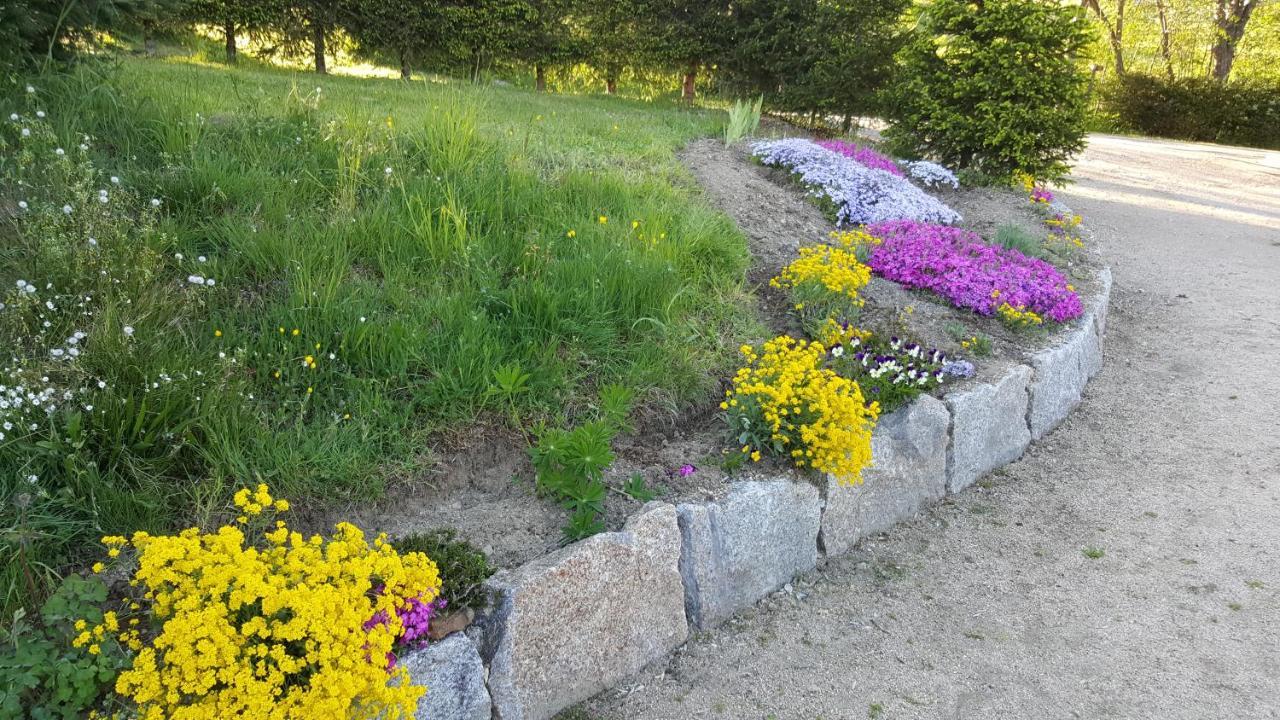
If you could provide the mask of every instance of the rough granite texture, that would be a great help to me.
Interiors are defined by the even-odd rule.
[[[684,599],[689,620],[697,627],[704,628],[755,602],[785,584],[796,574],[814,568],[817,561],[817,540],[822,504],[817,488],[805,482],[786,480],[735,483],[725,498],[707,504],[681,504],[678,509],[682,544],[680,567],[684,580]]]
[[[625,679],[649,663],[664,658],[688,637],[679,564],[681,542],[675,507],[657,502],[647,504],[620,532],[602,533],[495,577],[490,584],[503,595],[487,623],[485,633],[493,638],[489,685],[496,717],[500,720],[546,720],[559,711]]]
[[[407,668],[413,683],[426,686],[427,692],[419,701],[415,717],[419,720],[491,720],[491,701],[485,682],[485,668],[474,644],[464,634],[456,633],[400,658],[400,663]]]
[[[986,473],[1019,458],[1031,441],[1027,422],[1028,388],[1033,372],[1029,366],[1017,365],[1012,368],[994,385],[985,383],[964,391],[949,394],[944,398],[952,416],[951,442],[948,452],[948,491],[954,493],[966,488]]]
[[[945,405],[935,398],[923,394],[907,406],[881,418],[872,436],[873,465],[863,471],[862,485],[844,486],[829,477],[821,523],[821,543],[827,556],[844,554],[861,538],[886,530],[942,498],[946,488],[946,462],[950,416]]]
[[[1081,327],[1073,331],[1059,345],[1032,355],[1030,362],[1035,371],[1030,387],[1030,408],[1027,416],[1032,440],[1038,440],[1064,420],[1081,401],[1084,388],[1088,381],[1090,365],[1089,355],[1098,351],[1092,320],[1087,318]]]

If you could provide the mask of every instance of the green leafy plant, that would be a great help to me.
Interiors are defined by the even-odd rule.
[[[570,520],[563,530],[563,541],[567,544],[603,531],[604,527],[602,519],[607,488],[602,473],[613,463],[612,440],[626,425],[632,399],[630,391],[620,386],[609,385],[602,388],[597,411],[599,416],[572,429],[545,427],[535,431],[536,442],[530,447],[530,456],[535,472],[538,489],[558,499],[570,514]]]
[[[753,102],[740,99],[735,101],[728,111],[728,119],[724,129],[724,141],[726,146],[731,145],[755,133],[759,127],[762,112],[763,94]]]
[[[513,424],[518,424],[519,415],[516,404],[518,397],[529,391],[529,382],[531,375],[523,370],[519,363],[506,363],[493,372],[493,382],[486,391],[487,395],[495,397],[506,404],[509,417]]]
[[[623,487],[623,492],[632,498],[642,503],[651,501],[658,497],[658,489],[649,487],[641,474],[637,473],[630,477]]]
[[[482,584],[496,571],[483,552],[468,542],[457,537],[456,531],[449,529],[439,529],[428,532],[410,535],[393,541],[392,545],[402,554],[412,552],[424,553],[436,563],[441,579],[440,597],[444,600],[446,612],[467,608],[479,612],[488,605],[488,596]]]
[[[1021,170],[1041,180],[1058,181],[1068,173],[1070,158],[1082,149],[1087,122],[1088,76],[1078,57],[1093,37],[1082,9],[1050,0],[937,0],[920,6],[914,39],[898,54],[899,74],[891,114],[894,123],[887,135],[896,152],[935,159],[950,168],[973,169],[1004,180]]]
[[[90,652],[72,647],[71,640],[87,628],[100,626],[105,618],[101,608],[107,597],[107,587],[97,576],[85,577],[72,575],[65,578],[41,607],[37,618],[28,618],[23,610],[16,611],[7,630],[0,631],[0,716],[16,718],[67,719],[84,718],[92,709],[103,709],[115,679],[126,663],[126,655],[114,636],[108,633],[95,640]]]

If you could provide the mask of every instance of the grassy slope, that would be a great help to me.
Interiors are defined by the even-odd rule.
[[[34,323],[46,313],[11,296],[9,313],[30,312],[22,322],[0,322],[0,339],[23,359],[8,378],[88,388],[96,411],[57,415],[36,431],[10,435],[0,446],[0,486],[8,500],[29,489],[13,478],[37,475],[44,492],[25,513],[24,527],[39,533],[33,554],[56,566],[93,535],[202,519],[221,508],[234,484],[262,479],[291,497],[370,497],[395,473],[410,472],[432,433],[466,428],[482,413],[509,410],[506,401],[487,392],[499,367],[517,365],[530,376],[529,390],[513,399],[520,420],[573,415],[604,381],[629,385],[652,407],[676,407],[703,397],[751,319],[740,295],[746,244],[731,223],[695,199],[673,151],[689,139],[714,132],[719,120],[704,112],[610,98],[546,96],[515,89],[310,76],[267,70],[228,70],[179,62],[128,60],[110,74],[90,70],[40,81],[34,103],[47,111],[57,139],[27,141],[28,157],[1,167],[10,179],[0,198],[32,197],[32,220],[0,221],[0,287],[28,278],[65,306],[78,294],[90,295],[88,314],[50,313],[47,333]],[[52,144],[73,148],[82,132],[92,136],[95,177],[51,167]],[[64,199],[88,209],[110,174],[124,180],[103,215],[57,213]],[[48,349],[77,330],[88,333],[75,363],[49,363]],[[185,281],[191,273],[216,279],[217,286],[199,288]],[[0,109],[30,114],[29,96]],[[12,124],[5,137],[22,148]],[[19,573],[8,561],[11,590]]]

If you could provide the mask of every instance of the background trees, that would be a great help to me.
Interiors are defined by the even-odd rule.
[[[888,135],[901,152],[932,156],[950,167],[974,170],[993,178],[1007,178],[1017,171],[1053,181],[1067,174],[1070,158],[1083,148],[1087,113],[1088,79],[1076,58],[1092,38],[1081,9],[1049,0],[935,0],[921,9],[916,35],[897,57],[900,70],[891,113],[894,123]]]

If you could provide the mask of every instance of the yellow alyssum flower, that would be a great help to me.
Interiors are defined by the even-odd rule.
[[[997,309],[997,315],[1008,325],[1015,327],[1031,327],[1043,324],[1043,318],[1038,314],[1022,305],[1015,307],[1007,303],[1002,303]]]
[[[805,283],[818,283],[831,293],[842,296],[860,305],[859,291],[871,280],[871,270],[859,261],[854,253],[848,250],[824,245],[800,247],[799,257],[784,268],[779,275],[770,281],[771,286],[777,288],[794,288]]]
[[[225,526],[211,533],[192,528],[170,537],[136,533],[131,541],[139,560],[132,582],[142,593],[156,631],[144,635],[133,629],[119,634],[119,641],[134,650],[128,667],[116,678],[115,693],[132,702],[141,720],[176,718],[199,720],[244,717],[283,720],[294,718],[413,718],[423,688],[411,684],[405,667],[391,668],[388,656],[403,629],[397,611],[415,600],[428,603],[438,595],[440,580],[435,563],[420,553],[399,554],[382,536],[369,543],[359,529],[345,522],[337,525],[331,538],[305,537],[280,522],[256,542],[239,527]],[[240,507],[283,503],[264,485],[238,490],[233,501]],[[97,629],[118,627],[119,618],[109,614]]]
[[[880,410],[877,403],[866,404],[859,385],[822,366],[827,352],[823,343],[809,343],[783,335],[765,343],[760,354],[748,345],[742,348],[745,364],[732,380],[730,425],[769,438],[762,448],[754,450],[748,443],[741,450],[756,460],[754,453],[782,446],[793,446],[790,455],[798,467],[808,467],[832,475],[842,484],[860,484],[862,471],[871,461],[871,435]]]

